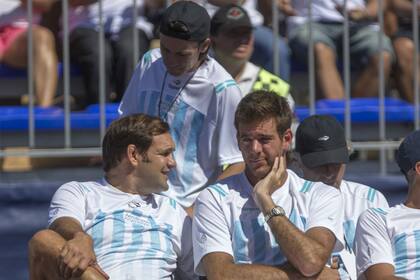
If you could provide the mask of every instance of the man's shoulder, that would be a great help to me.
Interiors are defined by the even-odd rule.
[[[290,177],[290,186],[293,191],[298,194],[306,196],[311,196],[315,194],[330,193],[334,195],[339,195],[339,191],[335,188],[331,186],[329,186],[321,182],[318,182],[307,180],[299,176],[291,170],[288,170],[288,174]]]
[[[205,190],[200,193],[200,197],[205,199],[212,198],[221,201],[233,196],[236,194],[242,193],[245,186],[244,185],[249,183],[244,180],[244,173],[239,173],[241,174],[234,175],[217,182],[208,186]]]
[[[159,48],[154,48],[156,49],[151,49],[144,54],[141,60],[143,68],[146,68],[155,67],[161,64],[162,62],[161,58],[162,58],[161,52]]]
[[[388,203],[384,195],[379,191],[369,186],[363,184],[345,180],[343,180],[340,189],[345,195],[349,199],[363,201],[367,203],[372,206],[374,205],[382,207],[388,207]]]
[[[212,57],[208,56],[205,62],[201,65],[197,74],[198,78],[202,79],[203,81],[208,83],[208,85],[214,87],[216,93],[220,93],[225,89],[235,86],[237,87],[236,83],[232,76]]]
[[[101,181],[70,181],[60,186],[58,190],[63,191],[67,190],[68,191],[77,191],[85,193],[88,193],[93,191],[104,185]]]
[[[389,214],[394,211],[393,210],[392,208],[382,208],[377,207],[373,208],[370,208],[366,210],[360,215],[358,223],[362,225],[365,224],[376,224],[376,225],[380,224],[385,225],[387,224],[387,219],[389,218]]]

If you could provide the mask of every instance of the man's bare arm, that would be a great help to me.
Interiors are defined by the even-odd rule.
[[[213,252],[204,256],[202,260],[205,272],[208,280],[218,279],[219,280],[227,279],[232,280],[275,280],[292,279],[296,280],[313,279],[322,279],[335,280],[340,278],[337,270],[326,267],[323,269],[321,273],[312,277],[306,277],[301,274],[292,266],[288,263],[279,267],[256,264],[235,264],[232,256],[222,252]]]
[[[54,221],[49,228],[57,233],[67,241],[61,250],[59,260],[58,259],[60,275],[67,277],[78,277],[90,266],[94,266],[102,273],[107,277],[107,276],[96,263],[96,257],[93,248],[93,241],[90,235],[86,234],[80,224],[76,219],[69,217],[61,217]]]
[[[280,280],[289,278],[285,272],[278,268],[264,265],[252,264],[235,264],[232,256],[228,254],[220,252],[214,252],[208,254],[203,257],[202,261],[204,269],[208,280],[218,279],[241,280],[263,280],[276,279]]]
[[[309,277],[316,275],[321,272],[330,256],[335,244],[336,239],[334,234],[330,230],[320,227],[316,227],[309,230],[305,233],[299,229],[284,216],[274,216],[268,222],[270,228],[287,260],[291,264],[304,276]],[[274,191],[285,182],[287,177],[286,166],[286,161],[284,155],[275,160],[272,169],[267,176],[258,182],[254,187],[253,196],[255,201],[264,215],[269,214],[271,210],[276,206],[271,196]]]
[[[405,278],[401,278],[394,275],[395,271],[394,266],[390,264],[386,263],[380,263],[369,267],[364,273],[366,280],[394,280],[403,279]]]

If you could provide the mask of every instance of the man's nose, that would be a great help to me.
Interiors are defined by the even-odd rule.
[[[252,143],[252,151],[256,153],[257,153],[261,152],[262,148],[261,147],[261,143],[257,140],[253,140]]]
[[[176,162],[172,154],[169,156],[169,159],[168,164],[170,168],[172,168],[176,167]]]

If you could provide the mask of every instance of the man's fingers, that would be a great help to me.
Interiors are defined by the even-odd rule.
[[[109,277],[102,269],[97,263],[95,263],[92,265],[90,266],[95,269],[98,272],[104,277],[106,278],[104,279],[109,279]]]
[[[272,169],[272,170],[275,174],[277,170],[278,170],[279,166],[279,157],[276,157],[273,164]]]

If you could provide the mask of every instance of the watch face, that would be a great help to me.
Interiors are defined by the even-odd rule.
[[[284,210],[280,207],[275,207],[274,209],[273,207],[273,211],[272,209],[274,215],[283,215],[285,214]]]

